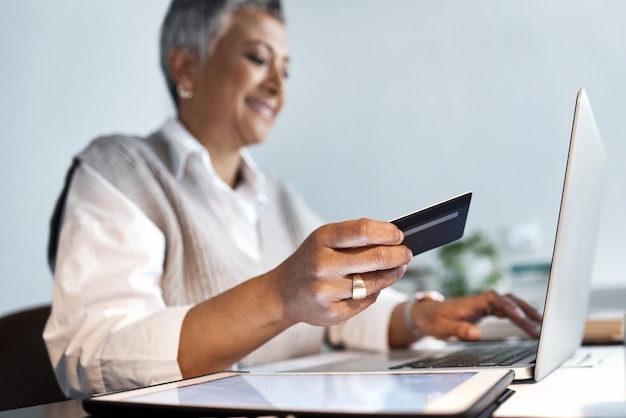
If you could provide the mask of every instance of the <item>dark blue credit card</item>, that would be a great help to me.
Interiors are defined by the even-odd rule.
[[[404,244],[416,255],[457,240],[463,236],[471,199],[472,192],[466,193],[390,221],[404,232]]]

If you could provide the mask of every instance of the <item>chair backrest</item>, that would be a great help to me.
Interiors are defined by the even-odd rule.
[[[57,383],[48,355],[42,335],[45,324],[50,313],[50,304],[20,311],[0,317],[0,411],[59,401],[67,399],[61,391]]]

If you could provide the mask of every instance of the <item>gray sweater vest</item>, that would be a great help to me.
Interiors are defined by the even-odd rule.
[[[115,136],[98,138],[76,156],[74,164],[68,173],[65,187],[60,197],[52,219],[49,249],[49,262],[54,267],[64,202],[74,168],[78,162],[87,163],[140,208],[163,233],[166,241],[161,289],[167,306],[194,304],[219,294],[250,278],[270,270],[291,254],[312,229],[302,217],[297,203],[285,184],[272,178],[268,182],[268,203],[261,208],[259,223],[262,253],[260,260],[253,260],[238,248],[222,225],[184,193],[173,174],[167,145],[159,135],[155,134],[143,139]],[[298,324],[266,343],[242,362],[242,367],[317,352],[322,347],[323,329],[303,324]]]

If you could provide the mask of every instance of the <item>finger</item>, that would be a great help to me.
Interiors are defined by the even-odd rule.
[[[526,314],[529,318],[535,321],[540,322],[542,321],[543,317],[542,313],[540,312],[524,300],[512,294],[507,294],[506,297],[512,299]]]
[[[318,230],[322,244],[334,249],[361,247],[375,245],[399,245],[404,239],[403,233],[394,225],[388,222],[383,222],[362,218],[362,219],[347,221],[324,225]]]
[[[335,252],[335,256],[342,258],[343,257],[349,258],[349,260],[337,260],[336,264],[339,271],[344,270],[344,274],[352,272],[362,273],[373,272],[392,269],[408,264],[412,258],[412,253],[405,245],[376,245],[367,247],[347,249]]]
[[[382,290],[394,284],[397,280],[403,276],[408,266],[404,265],[399,267],[380,271],[352,275],[347,278],[342,280],[346,281],[349,280],[349,287],[346,292],[341,294],[346,296],[341,299],[353,299],[353,290],[354,280],[358,277],[364,280],[366,291],[366,297],[373,295],[377,296]]]
[[[406,264],[395,268],[362,274],[365,281],[368,295],[372,293],[378,293],[392,285],[403,276],[407,269]]]
[[[538,338],[539,334],[539,329],[536,322],[527,316],[525,312],[511,299],[503,297],[495,292],[488,292],[488,296],[491,304],[492,310],[494,315],[509,318],[514,323],[528,334],[534,338]]]
[[[482,333],[480,328],[476,325],[466,321],[449,319],[442,319],[444,320],[438,321],[437,330],[434,336],[442,339],[446,339],[452,337],[456,337],[465,341],[475,341],[480,340]]]

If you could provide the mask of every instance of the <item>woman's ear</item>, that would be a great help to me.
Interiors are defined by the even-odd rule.
[[[188,91],[192,93],[195,86],[196,74],[199,69],[200,62],[196,54],[177,46],[176,46],[170,51],[169,58],[169,62],[170,72],[172,79],[176,85],[178,90]]]

